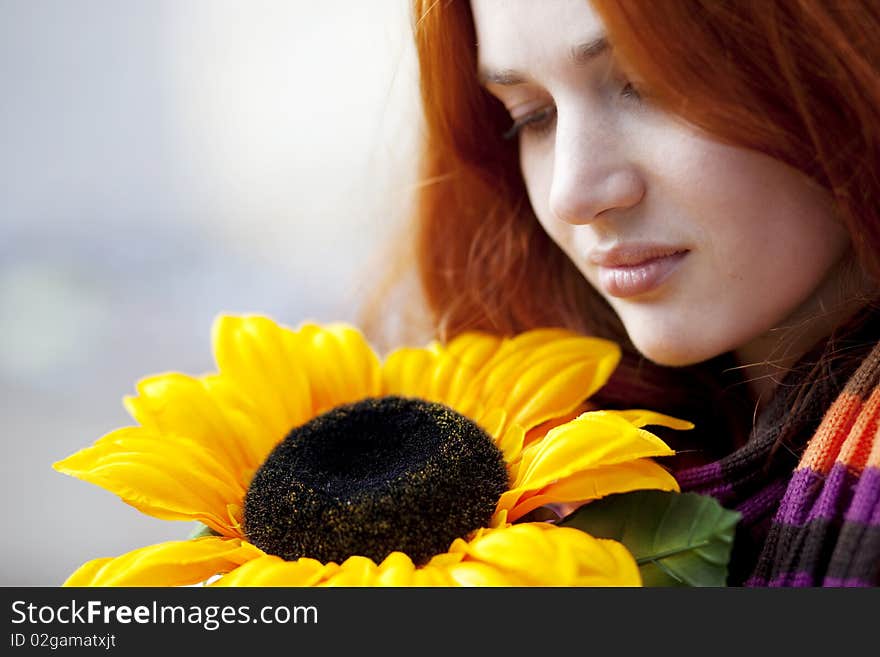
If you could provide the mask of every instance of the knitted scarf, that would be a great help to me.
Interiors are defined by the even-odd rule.
[[[807,354],[781,383],[774,399],[754,428],[748,444],[719,461],[682,470],[674,473],[683,491],[691,491],[714,496],[723,505],[741,513],[730,564],[730,586],[880,586],[880,351],[877,313],[872,311],[845,340],[829,340]],[[805,393],[801,390],[795,399],[790,392],[808,371],[816,383]],[[868,353],[862,358],[824,360],[815,356],[840,354]]]

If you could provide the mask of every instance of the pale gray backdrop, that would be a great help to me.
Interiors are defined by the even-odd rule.
[[[131,423],[120,402],[139,377],[170,369],[196,374],[214,369],[208,335],[213,317],[220,311],[268,313],[283,322],[351,320],[377,265],[377,251],[403,219],[411,186],[413,142],[418,131],[414,64],[406,0],[0,0],[0,429],[5,450],[0,472],[4,501],[0,585],[56,586],[83,561],[186,535],[190,525],[149,519],[100,488],[56,473],[49,465],[117,427]]]

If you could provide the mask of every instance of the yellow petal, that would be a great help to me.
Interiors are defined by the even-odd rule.
[[[452,565],[458,563],[464,558],[466,549],[467,543],[464,539],[458,538],[455,539],[447,552],[434,555],[430,560],[428,565],[436,568],[445,569]]]
[[[479,418],[474,418],[487,433],[494,439],[497,445],[503,438],[502,431],[507,424],[506,419],[507,414],[505,410],[500,408],[487,410],[482,413]]]
[[[466,552],[470,558],[491,563],[494,567],[516,573],[528,583],[534,584],[538,580],[532,580],[533,576],[548,578],[552,581],[561,582],[569,582],[575,578],[578,568],[573,555],[570,551],[559,554],[555,544],[547,540],[545,533],[530,524],[524,523],[520,525],[503,527],[483,534],[466,546]],[[530,572],[536,564],[543,564],[535,573]]]
[[[129,427],[116,430],[100,439],[92,446],[82,450],[53,465],[56,470],[95,484],[119,496],[126,502],[148,515],[167,520],[198,520],[225,536],[238,536],[238,531],[231,525],[227,505],[241,503],[245,490],[236,475],[200,444],[187,438],[173,435],[160,435],[141,427]]]
[[[388,586],[392,587],[409,586],[413,584],[415,571],[415,566],[410,558],[402,552],[395,551],[388,555],[379,566],[376,584],[379,586]]]
[[[496,573],[494,582],[508,581],[537,586],[638,586],[642,583],[637,565],[631,554],[620,543],[595,538],[579,530],[554,526],[547,523],[523,523],[485,532],[467,545],[467,558],[462,564],[482,564],[482,569],[468,571],[469,576],[482,578],[485,583],[493,582],[490,573]]]
[[[496,586],[501,587],[528,586],[528,580],[490,565],[476,561],[463,561],[448,568],[447,573],[456,586],[479,587]]]
[[[207,537],[185,541],[174,541],[141,548],[117,557],[96,559],[83,565],[65,581],[64,586],[182,586],[203,582],[215,574],[231,571],[262,554],[257,548],[241,540],[212,537]]]
[[[534,509],[550,504],[563,503],[585,502],[612,494],[647,489],[674,491],[679,491],[679,485],[673,476],[664,468],[650,459],[639,459],[634,461],[604,466],[591,470],[582,471],[552,483],[535,493],[523,493],[510,508],[508,517],[509,521],[515,521]],[[505,499],[505,504],[511,503]]]
[[[290,329],[280,326],[268,318],[254,315],[242,316],[221,315],[215,321],[212,331],[215,357],[220,373],[234,381],[236,386],[254,402],[271,434],[273,442],[281,441],[293,427],[303,423],[312,417],[313,400],[307,370],[302,365],[298,340]],[[332,367],[334,363],[327,363],[326,367]]]
[[[539,489],[553,481],[569,476],[577,472],[648,457],[666,456],[675,453],[661,439],[647,431],[636,427],[623,417],[613,411],[590,411],[569,422],[553,429],[542,439],[524,449],[517,481],[513,487],[534,490]]]
[[[652,425],[662,426],[679,430],[684,430],[693,429],[695,425],[691,422],[648,410],[641,409],[615,410],[614,414],[625,419],[635,426],[640,428],[645,426]]]
[[[210,585],[220,587],[247,586],[257,587],[316,586],[338,571],[339,566],[334,563],[324,564],[314,559],[304,558],[294,561],[286,561],[278,556],[266,555],[253,560],[215,581]]]
[[[620,360],[620,349],[615,343],[597,338],[580,336],[564,329],[536,329],[506,340],[467,390],[467,397],[481,399],[484,408],[504,408],[508,415],[508,421],[522,426],[526,431],[547,420],[569,413],[604,384]]]
[[[137,384],[138,395],[124,398],[124,402],[132,417],[144,427],[158,434],[174,434],[186,437],[212,451],[216,458],[231,472],[236,472],[244,486],[249,484],[247,473],[254,471],[264,459],[268,450],[261,445],[265,432],[248,420],[254,415],[253,407],[244,399],[233,400],[234,391],[228,389],[226,395],[217,394],[220,384],[214,376],[203,380],[176,373],[169,373],[145,378]]]
[[[318,415],[338,405],[355,402],[368,397],[376,397],[381,394],[382,386],[381,366],[377,355],[360,332],[354,327],[341,323],[334,323],[323,326],[304,322],[296,332],[297,345],[295,351],[296,364],[304,370],[311,387],[313,415]]]
[[[324,581],[323,585],[328,586],[355,586],[359,587],[370,586],[375,586],[377,582],[379,574],[378,566],[371,559],[361,556],[351,556],[344,561],[340,566],[338,571]]]
[[[521,426],[514,424],[508,426],[505,432],[497,442],[498,448],[502,451],[506,463],[511,464],[516,463],[520,456],[523,446],[525,432]]]
[[[383,394],[407,397],[414,397],[427,400],[431,379],[430,374],[439,355],[437,349],[424,349],[405,347],[396,350],[389,354],[382,365],[383,385]]]
[[[213,583],[214,586],[330,586],[335,587],[360,586],[433,586],[449,584],[450,580],[444,569],[433,566],[417,569],[407,555],[394,551],[378,566],[371,560],[362,556],[349,557],[340,566],[333,562],[325,564],[315,560],[305,558],[289,562],[274,556],[266,556],[249,563]]]
[[[458,336],[447,344],[440,354],[431,373],[428,391],[429,399],[443,403],[461,412],[466,407],[468,390],[474,379],[485,365],[497,352],[502,342],[501,337],[479,332],[468,332]]]
[[[279,436],[280,431],[260,407],[259,400],[254,400],[243,394],[234,381],[220,374],[203,376],[200,381],[217,405],[223,409],[223,413],[237,440],[247,445],[246,449],[252,454],[256,464],[251,469],[251,475],[266,458],[271,451],[286,434]],[[241,468],[247,467],[242,463]]]
[[[579,335],[566,329],[549,328],[528,331],[511,338],[503,338],[480,332],[466,332],[443,346],[435,342],[422,349],[404,347],[389,354],[383,365],[383,393],[415,397],[443,403],[483,425],[498,420],[498,410],[504,411],[504,423],[491,433],[497,440],[510,424],[519,424],[525,432],[544,422],[572,412],[607,380],[620,358],[620,348],[613,342]]]
[[[549,502],[575,502],[596,499],[611,494],[646,489],[679,491],[679,484],[669,471],[651,459],[639,459],[634,461],[601,467],[594,470],[582,471],[550,484],[540,491],[541,495],[554,498]]]
[[[543,439],[550,430],[568,422],[576,418],[585,412],[598,409],[592,402],[587,401],[580,404],[572,411],[541,423],[535,426],[526,433],[524,439],[524,446],[529,445],[540,439]]]
[[[446,569],[437,567],[430,564],[416,570],[413,575],[411,585],[415,587],[443,587],[454,586],[455,584]]]
[[[383,364],[383,394],[394,394],[442,403],[473,419],[476,399],[468,394],[469,389],[483,367],[497,351],[502,342],[502,338],[481,332],[468,332],[458,336],[444,346],[435,341],[423,348],[402,347],[390,353]]]

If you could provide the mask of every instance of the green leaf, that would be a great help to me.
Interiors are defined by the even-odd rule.
[[[736,523],[741,519],[741,514],[724,508],[714,498],[694,493],[680,493],[650,490],[641,490],[610,496],[588,503],[560,521],[558,525],[577,528],[599,538],[611,538],[624,544],[634,556],[640,568],[644,586],[725,586]]]

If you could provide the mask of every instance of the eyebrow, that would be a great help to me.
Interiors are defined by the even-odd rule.
[[[573,46],[569,52],[569,59],[576,65],[580,67],[586,65],[610,49],[610,45],[606,36],[602,35],[592,40]],[[525,75],[517,71],[509,69],[494,71],[479,69],[478,78],[482,85],[491,83],[503,86],[512,86],[525,83],[527,79]]]

